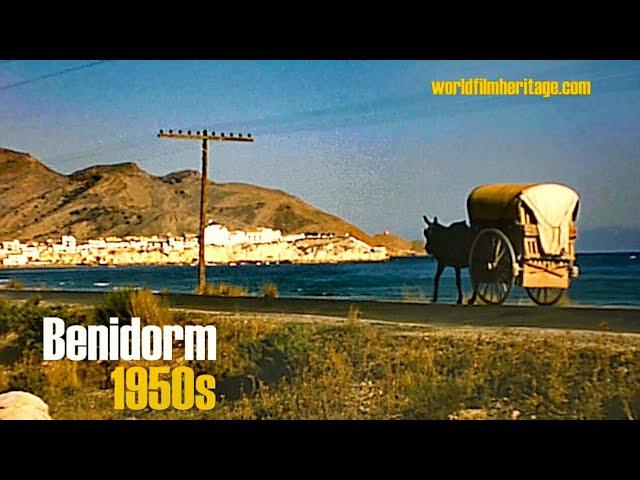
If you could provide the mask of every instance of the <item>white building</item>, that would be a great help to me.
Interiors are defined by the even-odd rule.
[[[106,241],[103,239],[90,239],[86,242],[90,249],[91,248],[106,248]]]
[[[184,248],[187,249],[198,248],[199,243],[198,240],[197,235],[193,234],[185,234],[184,239]]]
[[[19,252],[21,249],[21,244],[19,240],[14,240],[10,241],[2,241],[2,249],[8,252]]]
[[[274,230],[270,228],[265,228],[261,227],[251,231],[246,232],[247,243],[257,244],[264,243],[270,243],[278,241],[282,239],[282,232],[279,230]]]
[[[305,239],[305,235],[304,233],[300,233],[298,234],[290,234],[283,237],[284,242],[294,242]]]
[[[227,228],[218,224],[212,223],[205,228],[205,245],[215,245],[224,246],[233,245],[254,244],[269,243],[282,240],[282,231],[261,227],[248,231],[236,230],[230,232]]]
[[[23,266],[28,263],[28,259],[25,255],[21,254],[11,254],[2,260],[3,266]]]
[[[170,250],[177,251],[184,251],[185,247],[185,243],[183,239],[176,238],[172,237],[171,236],[168,240],[168,245],[170,248]]]
[[[53,244],[53,249],[54,253],[76,253],[77,249],[77,243],[76,238],[72,235],[65,235],[61,237],[61,244]]]
[[[22,251],[22,255],[26,257],[28,261],[34,261],[39,260],[40,256],[40,252],[37,246],[26,246],[28,247],[23,247]]]
[[[75,252],[77,244],[76,238],[72,235],[65,235],[67,236],[62,236],[61,241],[62,245],[68,250],[66,251]]]
[[[216,245],[225,246],[230,244],[230,234],[229,230],[225,227],[215,223],[210,223],[204,230],[204,241],[205,245]]]
[[[229,243],[232,245],[240,245],[249,243],[248,237],[247,236],[247,232],[238,230],[230,232],[230,236]]]

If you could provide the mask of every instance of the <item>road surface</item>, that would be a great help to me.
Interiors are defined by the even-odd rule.
[[[240,312],[302,314],[347,318],[350,306],[355,305],[360,310],[362,318],[398,322],[423,323],[444,326],[481,326],[526,327],[598,330],[606,329],[610,331],[640,333],[640,308],[509,306],[459,306],[447,304],[432,304],[384,301],[360,301],[325,299],[262,298],[248,297],[215,297],[184,294],[168,294],[166,298],[171,306],[185,309],[224,312]],[[2,290],[0,295],[15,299],[25,299],[38,295],[45,301],[54,303],[93,304],[100,302],[104,293],[96,292],[35,291],[23,290]]]

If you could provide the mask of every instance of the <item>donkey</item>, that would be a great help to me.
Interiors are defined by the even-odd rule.
[[[454,267],[456,275],[456,284],[458,292],[457,304],[463,304],[463,295],[461,285],[461,269],[469,267],[469,254],[473,238],[472,229],[463,221],[454,223],[447,227],[438,223],[437,216],[431,222],[425,214],[423,218],[427,226],[423,232],[426,240],[425,247],[426,253],[434,256],[438,261],[434,282],[433,303],[437,302],[440,277],[445,267]],[[473,295],[469,301],[472,305],[475,301],[475,288]]]

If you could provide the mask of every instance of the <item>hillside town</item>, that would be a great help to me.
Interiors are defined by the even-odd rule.
[[[72,235],[63,235],[59,240],[33,241],[24,243],[17,239],[0,242],[0,260],[3,267],[98,265],[192,265],[197,263],[199,244],[197,234],[185,234],[178,236],[168,233],[163,236],[154,235],[149,237],[141,236],[109,237],[80,241]],[[246,230],[231,230],[213,221],[205,229],[205,259],[208,264],[261,263],[335,263],[365,261],[384,261],[390,259],[386,247],[374,247],[348,234],[340,236],[332,233],[302,233],[285,235],[279,230],[263,227]]]

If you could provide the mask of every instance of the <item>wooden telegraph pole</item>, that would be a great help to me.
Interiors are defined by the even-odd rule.
[[[213,130],[210,135],[205,128],[202,132],[198,131],[193,134],[190,130],[185,133],[179,129],[176,134],[172,129],[167,133],[162,130],[159,131],[158,138],[165,138],[191,140],[202,140],[202,162],[199,223],[199,249],[198,272],[198,283],[197,290],[201,295],[204,291],[206,283],[206,274],[205,251],[204,235],[206,224],[207,197],[208,171],[208,140],[223,142],[229,141],[242,142],[253,142],[254,140],[251,134],[234,136],[233,132],[227,135],[223,133],[216,135]]]

